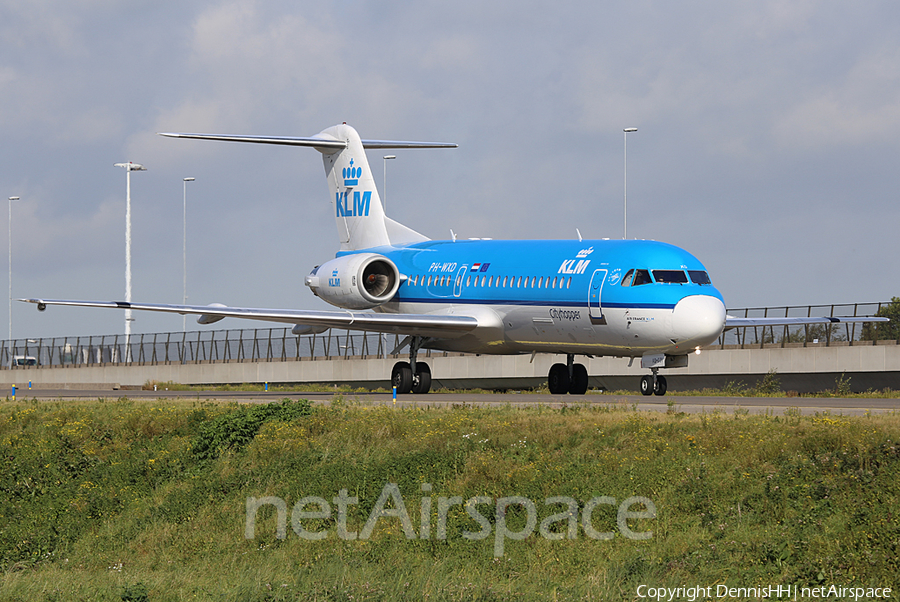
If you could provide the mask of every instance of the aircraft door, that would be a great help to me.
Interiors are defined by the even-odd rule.
[[[602,304],[602,290],[608,271],[607,269],[598,269],[594,271],[589,287],[588,298],[589,312],[591,323],[597,325],[606,325],[607,321],[603,313]]]
[[[459,269],[455,278],[453,293],[454,297],[460,297],[461,295],[463,283],[468,269],[468,265],[462,265]]]

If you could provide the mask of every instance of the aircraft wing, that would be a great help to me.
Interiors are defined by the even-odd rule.
[[[218,304],[205,306],[135,303],[120,301],[92,301],[33,299],[20,299],[19,301],[37,304],[39,311],[44,311],[48,305],[113,308],[195,315],[200,315],[208,324],[227,317],[249,319],[290,324],[394,334],[400,334],[439,338],[457,338],[470,332],[478,326],[478,320],[470,316],[418,314],[394,314],[341,310],[294,310],[230,307]]]
[[[726,316],[725,330],[740,327],[785,326],[844,323],[888,322],[890,319],[883,317],[760,317],[742,317]]]

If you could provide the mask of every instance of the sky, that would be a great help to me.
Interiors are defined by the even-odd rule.
[[[242,1],[0,0],[0,194],[22,198],[12,204],[12,297],[123,300],[125,284],[125,171],[113,164],[133,160],[149,170],[132,174],[133,301],[180,303],[183,295],[183,202],[187,196],[187,302],[256,307],[327,309],[302,283],[311,268],[332,258],[339,247],[320,155],[313,149],[169,139],[156,134],[168,131],[307,136],[346,121],[364,138],[456,142],[454,150],[398,150],[387,166],[387,214],[433,239],[460,237],[560,239],[623,237],[624,128],[637,127],[627,140],[627,236],[675,243],[701,259],[730,308],[885,301],[900,294],[898,225],[900,221],[900,6],[896,2],[780,1],[597,2],[470,1],[366,2]],[[13,338],[123,333],[125,316],[117,310],[52,307],[40,314],[32,305],[13,303]],[[134,333],[182,331],[182,316],[135,313]],[[188,329],[268,327],[265,323],[230,320],[202,327],[188,319]],[[379,186],[383,188],[384,152],[375,150],[368,157]],[[10,242],[0,225],[3,248]]]

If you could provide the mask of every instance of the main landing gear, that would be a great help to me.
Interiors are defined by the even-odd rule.
[[[588,376],[586,368],[583,364],[574,364],[574,354],[567,354],[567,364],[554,364],[549,371],[548,380],[549,390],[551,394],[565,394],[582,395],[586,393],[588,386]]]
[[[410,340],[410,362],[397,362],[392,369],[391,380],[392,386],[396,388],[398,394],[405,394],[410,393],[425,394],[429,392],[432,378],[430,368],[426,362],[417,362],[417,354],[422,342],[421,337],[413,336]]]
[[[667,382],[665,377],[658,375],[658,368],[651,368],[652,375],[645,375],[641,377],[640,386],[641,393],[646,396],[653,394],[660,396],[664,395],[667,390]]]

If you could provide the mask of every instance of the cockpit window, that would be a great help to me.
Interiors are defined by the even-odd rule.
[[[649,270],[637,269],[634,276],[632,286],[636,286],[653,283],[650,276]]]
[[[689,270],[688,274],[689,274],[691,280],[694,284],[703,285],[710,285],[711,281],[706,271],[698,270]]]
[[[653,273],[654,278],[657,283],[674,283],[683,284],[688,282],[687,277],[683,271],[679,270],[654,270]]]
[[[627,287],[631,285],[635,270],[631,269],[625,275],[621,282],[621,286]]]

